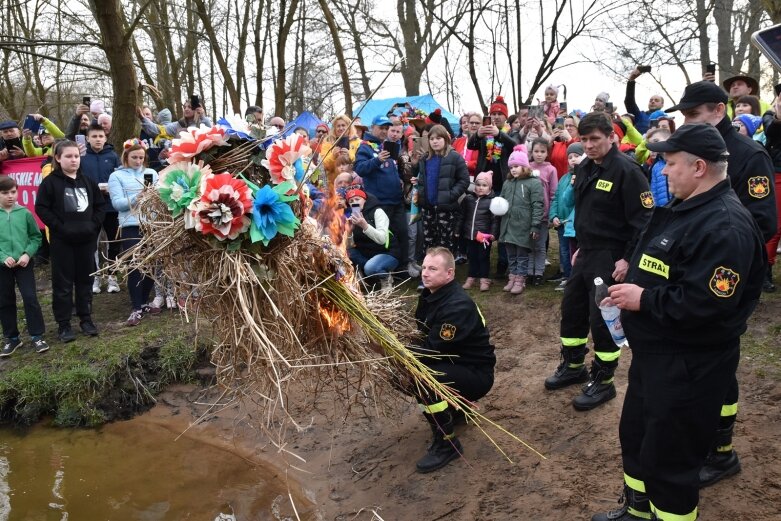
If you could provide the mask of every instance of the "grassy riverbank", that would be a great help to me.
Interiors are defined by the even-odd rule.
[[[121,293],[95,295],[93,303],[93,318],[100,331],[99,337],[89,337],[79,334],[77,341],[62,345],[56,338],[57,329],[51,315],[51,299],[47,266],[36,270],[40,300],[47,326],[45,338],[52,348],[43,354],[34,353],[23,325],[23,311],[19,300],[20,328],[25,345],[10,357],[0,361],[0,421],[24,425],[31,424],[45,417],[52,417],[55,424],[62,426],[94,426],[109,421],[128,418],[154,404],[156,395],[168,384],[192,380],[197,361],[205,359],[207,349],[196,346],[193,324],[186,323],[180,313],[164,311],[158,316],[144,318],[138,327],[126,327],[124,323],[130,309],[129,298],[124,286]],[[78,331],[78,317],[73,317],[74,331]]]

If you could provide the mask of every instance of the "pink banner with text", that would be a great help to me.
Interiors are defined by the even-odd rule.
[[[36,215],[34,207],[38,189],[42,179],[41,168],[43,157],[28,158],[3,161],[0,165],[0,175],[6,175],[15,179],[18,186],[18,204],[27,208],[32,212],[40,228],[44,228],[43,224]]]

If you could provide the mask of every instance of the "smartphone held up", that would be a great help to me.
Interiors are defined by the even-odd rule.
[[[759,49],[762,54],[766,57],[777,70],[781,70],[781,23],[758,31],[752,34],[751,39],[753,45]]]

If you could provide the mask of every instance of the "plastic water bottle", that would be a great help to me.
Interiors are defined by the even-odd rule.
[[[620,319],[620,309],[614,305],[602,305],[601,302],[608,297],[608,288],[601,277],[594,278],[595,290],[595,301],[601,312],[603,318],[616,345],[620,347],[623,347],[628,345]]]

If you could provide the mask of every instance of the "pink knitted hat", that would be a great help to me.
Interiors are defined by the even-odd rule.
[[[492,189],[492,184],[493,172],[489,171],[485,171],[487,172],[482,172],[477,175],[475,179],[475,183],[482,181],[486,183],[490,189],[491,187]]]
[[[516,145],[513,150],[509,158],[508,163],[509,167],[517,166],[528,167],[530,166],[527,153],[527,148],[523,145]]]

